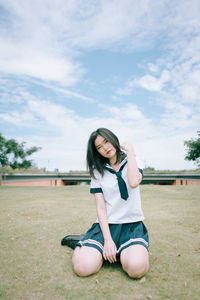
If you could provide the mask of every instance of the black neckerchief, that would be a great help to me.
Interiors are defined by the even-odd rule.
[[[122,177],[122,171],[124,167],[127,163],[127,160],[124,161],[125,157],[126,159],[126,154],[124,153],[122,157],[121,167],[120,167],[119,171],[116,172],[115,170],[110,167],[110,165],[106,164],[105,167],[105,169],[112,173],[116,175],[118,182],[119,189],[120,193],[122,199],[127,200],[128,198],[128,192],[126,184],[123,178]],[[123,161],[123,165],[122,163]]]

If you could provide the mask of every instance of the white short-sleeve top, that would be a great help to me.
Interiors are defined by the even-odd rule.
[[[135,188],[131,188],[128,183],[127,174],[127,163],[123,169],[121,175],[125,182],[127,187],[128,193],[128,198],[129,199],[125,200],[121,198],[118,184],[117,176],[109,171],[105,169],[103,177],[96,169],[94,172],[95,178],[91,178],[91,187],[90,192],[95,194],[96,193],[103,193],[106,205],[108,224],[119,224],[135,222],[142,221],[144,217],[141,206],[140,190],[139,186]],[[143,167],[140,161],[135,156],[139,170],[142,172]],[[121,161],[120,167],[126,163],[126,157]],[[95,221],[98,222],[98,219]]]

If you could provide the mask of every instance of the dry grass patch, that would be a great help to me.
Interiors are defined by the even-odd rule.
[[[146,217],[145,222],[150,232],[150,270],[146,276],[144,282],[130,279],[122,270],[119,263],[113,265],[105,264],[98,274],[87,278],[79,278],[73,273],[71,265],[72,249],[60,245],[60,241],[63,236],[71,233],[78,234],[86,231],[96,218],[95,206],[93,196],[89,194],[89,186],[43,187],[0,187],[0,218],[1,222],[0,241],[0,299],[35,299],[53,300],[72,299],[78,300],[85,299],[89,300],[118,299],[124,300],[135,299],[171,299],[175,300],[192,299],[199,299],[200,291],[199,283],[200,275],[200,227],[199,223],[200,203],[200,187],[196,186],[190,187],[142,185],[141,190],[143,202],[143,209]]]

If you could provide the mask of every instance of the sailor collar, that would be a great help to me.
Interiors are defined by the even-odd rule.
[[[128,192],[126,184],[123,178],[122,177],[122,171],[124,167],[127,163],[127,155],[124,153],[123,152],[122,160],[120,164],[120,167],[118,171],[116,171],[112,168],[111,167],[108,163],[106,164],[105,165],[105,169],[109,171],[111,173],[116,175],[118,183],[120,193],[121,197],[123,200],[127,200],[128,198]]]

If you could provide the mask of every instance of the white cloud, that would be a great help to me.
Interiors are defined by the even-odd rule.
[[[0,66],[1,72],[6,74],[23,75],[34,77],[42,80],[59,82],[64,85],[70,86],[76,83],[83,73],[83,69],[81,67],[79,63],[74,63],[69,59],[55,54],[44,47],[37,49],[37,41],[35,41],[36,45],[32,45],[34,41],[17,42],[13,46],[13,42],[9,42],[0,40],[1,47],[0,52],[1,59],[0,60]]]
[[[63,10],[59,8],[63,6],[66,8],[66,2],[60,1],[53,2],[45,1],[19,1],[15,2],[7,0],[2,4],[6,10],[6,19],[1,23],[0,36],[0,42],[1,46],[0,51],[0,64],[1,72],[8,74],[25,75],[48,81],[54,81],[66,86],[70,86],[76,83],[81,77],[84,71],[82,66],[73,58],[74,54],[70,46],[70,42],[65,48],[62,41],[63,39],[59,32],[63,32],[60,26],[63,20],[66,26],[65,15],[60,14],[62,18],[59,20],[59,12]]]
[[[159,69],[160,68],[156,65],[152,63],[150,63],[149,62],[148,67],[150,71],[150,72],[157,73],[158,73]]]
[[[170,131],[168,121],[158,126],[158,122],[154,123],[146,117],[136,105],[130,104],[124,105],[123,108],[106,106],[99,106],[102,111],[102,118],[95,117],[83,118],[74,111],[67,108],[61,105],[53,104],[46,100],[29,99],[24,107],[24,113],[17,113],[14,111],[10,111],[4,121],[8,123],[13,124],[15,117],[23,120],[30,126],[35,126],[34,124],[40,121],[39,131],[22,138],[27,141],[29,145],[34,145],[41,146],[42,150],[37,153],[33,156],[39,167],[49,167],[49,169],[59,168],[60,171],[75,170],[84,170],[86,165],[85,162],[87,141],[92,131],[100,127],[105,127],[109,128],[115,132],[119,138],[121,143],[127,140],[132,142],[138,156],[148,165],[161,169],[177,169],[187,165],[188,168],[188,163],[184,162],[184,139],[191,138],[192,130],[178,131],[172,126]],[[46,128],[53,134],[46,135]],[[23,123],[14,123],[19,127]],[[29,115],[26,115],[26,111],[29,111]]]
[[[127,83],[127,85],[123,88],[118,88],[116,92],[117,94],[121,96],[126,95],[131,95],[133,91],[132,84]]]
[[[168,122],[159,127],[150,120],[145,117],[136,105],[128,104],[122,110],[117,107],[103,107],[104,112],[107,111],[107,117],[105,114],[103,118],[90,118],[84,119],[77,115],[76,116],[68,115],[70,127],[67,128],[66,115],[59,114],[60,123],[59,124],[61,136],[60,136],[51,144],[57,145],[55,153],[61,160],[66,158],[66,166],[76,169],[80,166],[85,167],[85,158],[86,144],[90,133],[99,127],[107,127],[114,131],[119,136],[121,143],[128,139],[132,141],[137,153],[146,163],[157,168],[164,169],[179,169],[182,165],[188,166],[188,163],[184,163],[184,155],[185,151],[183,143],[185,138],[191,136],[193,130],[182,132],[177,131],[175,126],[173,130],[169,130],[169,126]],[[66,149],[66,152],[59,149],[58,144],[62,149]],[[52,120],[47,120],[56,126]],[[58,107],[58,112],[63,108]],[[55,119],[59,116],[55,113]],[[68,154],[71,158],[69,163]],[[78,154],[73,156],[73,152]]]
[[[65,88],[67,87],[62,87],[58,85],[49,84],[47,83],[36,80],[28,80],[31,82],[37,85],[42,86],[46,88],[59,93],[59,94],[63,94],[63,95],[68,97],[69,98],[75,98],[83,100],[84,102],[93,103],[97,101],[93,98],[88,97],[76,92],[74,92],[68,89]]]
[[[134,94],[135,89],[139,86],[148,91],[153,91],[156,95],[150,100],[160,107],[161,112],[158,121],[158,129],[160,130],[168,128],[167,136],[170,140],[170,136],[174,135],[178,138],[184,131],[187,137],[194,135],[199,128],[200,102],[200,41],[199,36],[196,32],[196,36],[191,34],[190,38],[181,39],[181,42],[175,34],[170,45],[173,45],[169,55],[162,58],[160,57],[154,62],[147,62],[143,67],[144,70],[149,70],[149,74],[145,74],[133,80],[128,80],[124,88],[118,89],[118,94],[125,95],[129,95]],[[194,20],[189,22],[187,32],[191,33],[193,27],[200,31],[196,25],[200,19],[194,16]],[[183,17],[175,19],[178,24],[178,30],[184,26]],[[188,19],[191,12],[189,8]],[[184,140],[181,136],[182,145]]]
[[[195,65],[195,69],[190,63],[190,69],[187,73],[182,70],[182,72],[178,74],[179,76],[177,80],[177,92],[180,96],[181,102],[189,104],[199,104],[200,102],[200,80],[199,82],[200,74],[200,63],[199,65]],[[181,64],[180,67],[181,69]],[[175,74],[176,76],[176,71]]]
[[[166,82],[167,83],[170,79],[170,75],[169,71],[165,70],[163,70],[163,71],[160,78],[156,78],[150,75],[146,75],[142,77],[139,79],[134,80],[133,85],[132,83],[133,87],[135,85],[141,86],[141,87],[150,91],[159,92],[164,88]]]
[[[73,130],[77,127],[76,116],[75,112],[64,107],[60,105],[54,104],[48,101],[28,100],[28,106],[29,110],[48,124],[57,128],[58,132],[59,135],[60,131],[64,131],[70,129],[73,133]]]
[[[35,121],[35,120],[34,116],[30,113],[29,112],[21,113],[17,111],[12,111],[9,113],[0,113],[0,119],[6,122],[7,122],[11,123],[15,125],[21,125],[21,126],[25,125],[30,122]]]
[[[78,57],[81,49],[117,48],[122,49],[137,49],[138,45],[143,48],[146,45],[152,45],[154,41],[161,33],[166,35],[166,48],[171,41],[177,46],[183,46],[184,37],[189,37],[191,33],[199,32],[198,22],[199,0],[190,1],[190,5],[185,1],[175,1],[173,4],[173,12],[170,8],[167,1],[158,1],[140,0],[142,1],[128,0],[96,1],[90,0],[84,1],[76,0],[67,2],[63,0],[51,1],[46,0],[42,1],[24,0],[17,1],[7,0],[0,3],[6,12],[6,18],[2,20],[0,29],[1,41],[1,53],[0,66],[2,71],[6,73],[32,76],[44,80],[55,81],[67,86],[75,84],[83,75],[84,69],[78,61]],[[140,83],[144,87],[149,86],[151,90],[156,91],[162,89],[162,82],[153,77],[144,77]],[[155,69],[156,65],[149,65],[151,70]]]
[[[147,119],[142,113],[137,106],[138,105],[128,103],[127,104],[120,107],[113,106],[101,105],[100,106],[104,111],[106,114],[110,114],[116,121],[117,122],[118,119],[121,126],[121,122],[127,125],[131,123],[131,130],[136,133],[139,130],[143,129],[145,127],[149,127],[149,130],[152,124],[150,119]]]
[[[117,93],[121,95],[130,95],[133,91],[134,87],[136,87],[138,86],[145,89],[149,91],[156,92],[161,92],[165,86],[166,83],[170,81],[170,72],[167,70],[163,70],[160,76],[160,78],[157,78],[151,75],[145,75],[140,78],[137,78],[131,81],[131,80],[128,81],[125,87],[126,88],[121,88],[117,90]],[[154,66],[154,70],[156,67],[157,66]]]
[[[162,90],[163,86],[163,82],[160,80],[150,75],[145,75],[145,76],[141,78],[137,81],[135,81],[135,85],[136,84],[140,86],[145,89],[149,90],[150,91],[155,91],[157,92]]]
[[[178,103],[175,101],[171,102],[166,103],[166,111],[162,116],[162,123],[167,127],[168,127],[169,132],[174,132],[187,130],[193,128],[198,128],[198,121],[196,117],[197,117],[198,113],[194,114],[194,110],[192,107],[188,106]]]
[[[143,1],[137,2],[130,0],[119,1],[113,0],[115,1],[104,1],[98,2],[96,9],[91,17],[86,22],[82,23],[86,30],[83,35],[79,36],[76,41],[78,43],[83,47],[89,48],[88,47],[96,48],[97,46],[101,48],[106,48],[129,37],[134,34],[135,35],[140,31],[142,36],[142,32],[140,26],[140,20],[145,16],[143,15],[148,14],[149,4],[147,0]]]

